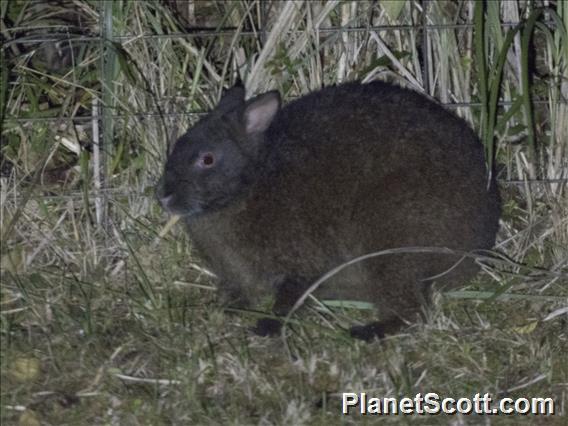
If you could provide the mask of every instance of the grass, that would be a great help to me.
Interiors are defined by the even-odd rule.
[[[377,422],[439,424],[565,424],[568,374],[567,316],[568,202],[566,193],[568,136],[568,11],[565,2],[546,2],[548,9],[529,9],[523,1],[487,2],[483,10],[473,2],[430,2],[425,15],[419,2],[219,2],[69,2],[63,5],[14,0],[0,4],[2,23],[2,145],[1,184],[0,403],[2,424],[264,424],[373,424]],[[503,198],[503,212],[497,250],[507,256],[487,263],[477,280],[460,291],[437,295],[425,321],[379,343],[367,344],[351,340],[344,328],[373,314],[360,306],[323,311],[314,304],[293,314],[286,339],[264,339],[248,332],[259,312],[224,312],[216,302],[213,279],[202,269],[180,224],[165,232],[168,219],[153,200],[153,188],[161,172],[168,144],[213,106],[238,72],[251,94],[276,87],[288,100],[325,85],[355,79],[385,79],[428,92],[473,124],[494,159]],[[456,398],[488,393],[495,397],[554,397],[558,414],[551,416],[341,417],[341,392],[366,392],[374,396],[409,396],[429,392]],[[182,35],[190,28],[214,28],[213,34]],[[32,40],[54,38],[73,39],[56,44]],[[103,43],[96,37],[100,30],[114,41]],[[96,107],[102,120],[91,119]],[[471,22],[473,27],[448,26]],[[432,26],[424,37],[423,24]]]

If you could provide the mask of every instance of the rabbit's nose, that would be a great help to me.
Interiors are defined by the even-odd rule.
[[[170,194],[170,195],[159,197],[159,202],[163,209],[168,210],[169,210],[169,205],[170,205],[173,198],[173,195]]]
[[[173,193],[167,193],[165,188],[164,185],[164,180],[162,177],[157,184],[156,187],[155,194],[158,201],[162,207],[163,208],[167,210],[169,205],[170,204],[173,197]]]

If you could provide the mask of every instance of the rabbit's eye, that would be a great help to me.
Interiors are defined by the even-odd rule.
[[[215,163],[215,158],[214,154],[210,152],[207,152],[200,155],[197,161],[197,164],[199,167],[206,168],[212,167]]]

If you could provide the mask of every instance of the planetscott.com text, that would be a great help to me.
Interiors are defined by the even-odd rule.
[[[477,393],[473,397],[453,398],[448,397],[444,398],[435,393],[417,394],[413,397],[390,398],[386,397],[372,397],[364,393],[342,393],[342,414],[354,413],[376,415],[425,414],[489,414],[493,415],[504,414],[514,414],[553,415],[555,408],[553,398],[502,398],[495,401],[487,392],[483,395]]]

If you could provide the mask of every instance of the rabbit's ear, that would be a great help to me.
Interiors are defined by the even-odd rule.
[[[280,107],[280,94],[276,91],[271,91],[256,97],[248,101],[244,113],[244,120],[245,130],[247,134],[262,132],[268,128]]]
[[[217,107],[217,111],[223,112],[227,112],[232,110],[236,108],[244,103],[245,94],[245,90],[243,86],[238,84],[233,87],[227,90],[223,90],[223,95]]]

